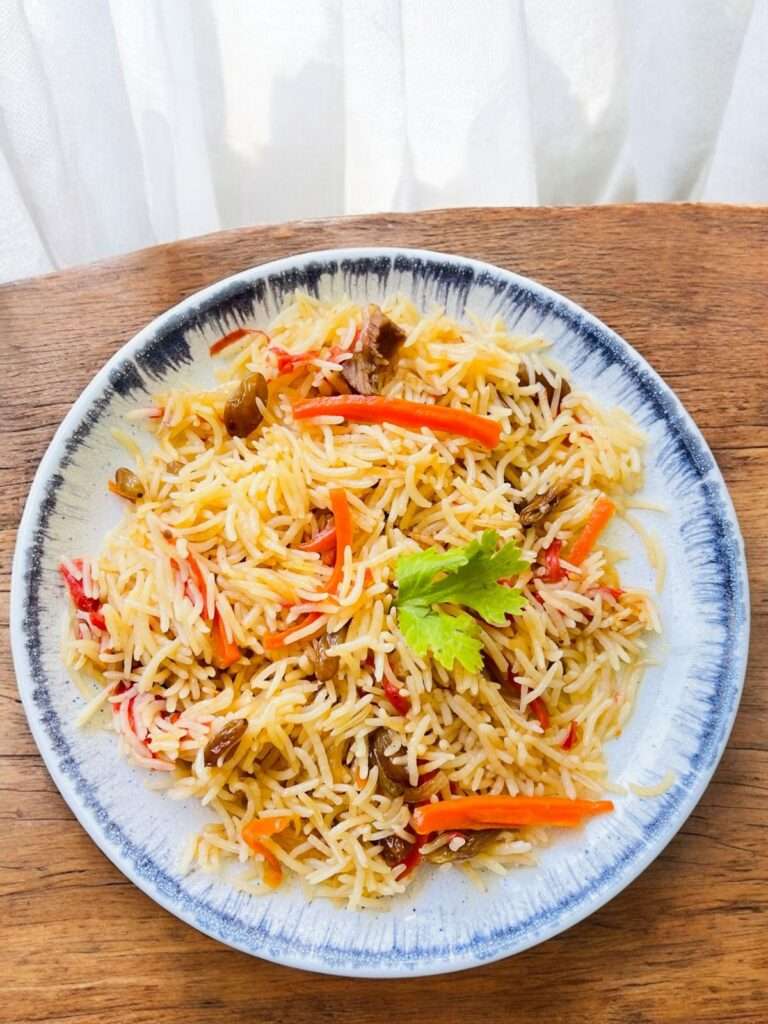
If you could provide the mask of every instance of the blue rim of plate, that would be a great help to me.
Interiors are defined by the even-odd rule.
[[[629,344],[581,307],[538,283],[487,263],[426,250],[393,248],[355,248],[304,253],[251,268],[199,291],[157,318],[118,351],[96,375],[61,423],[36,473],[19,528],[13,566],[11,601],[11,638],[17,679],[32,679],[32,685],[19,687],[30,727],[50,773],[71,810],[99,847],[132,882],[168,911],[212,937],[241,950],[281,964],[326,973],[365,977],[408,977],[466,969],[519,952],[572,926],[619,893],[651,863],[678,831],[702,795],[722,755],[735,718],[745,674],[749,634],[749,593],[743,543],[730,496],[705,439],[672,391]],[[673,463],[682,479],[702,488],[707,513],[688,525],[690,547],[707,551],[706,602],[724,633],[716,658],[708,646],[706,676],[711,688],[708,713],[686,774],[661,803],[656,817],[643,825],[643,836],[587,885],[523,921],[448,947],[437,944],[406,950],[395,944],[387,952],[297,942],[295,935],[251,925],[189,893],[142,848],[134,843],[101,803],[94,786],[84,777],[50,699],[50,683],[43,667],[40,628],[40,592],[46,525],[56,513],[57,492],[63,483],[62,472],[115,396],[146,389],[142,376],[159,381],[165,368],[177,368],[192,359],[185,334],[213,323],[222,334],[244,320],[267,293],[277,306],[298,287],[315,295],[323,275],[342,273],[350,283],[361,275],[373,275],[383,284],[391,271],[406,271],[440,294],[457,293],[460,310],[474,285],[494,290],[502,316],[505,303],[515,307],[518,321],[525,312],[556,316],[584,346],[585,352],[621,369],[627,392],[634,391],[657,420],[663,418],[668,436],[658,460]]]

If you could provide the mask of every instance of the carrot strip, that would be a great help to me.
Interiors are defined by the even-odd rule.
[[[318,533],[309,541],[299,544],[298,548],[303,551],[314,552],[320,553],[333,550],[336,546],[336,529],[335,525],[331,525]]]
[[[617,509],[612,501],[603,495],[595,503],[585,524],[575,540],[567,557],[567,561],[575,565],[580,565],[592,551],[599,536]]]
[[[288,828],[291,822],[291,818],[287,816],[282,816],[278,817],[271,817],[259,819],[254,819],[245,826],[241,834],[244,841],[250,845],[252,840],[267,836],[271,836],[283,831]]]
[[[492,827],[501,828],[526,825],[544,825],[568,827],[577,826],[586,818],[613,810],[613,803],[609,801],[572,800],[558,797],[515,797],[503,796],[471,796],[422,805],[413,810],[412,825],[417,834],[424,835],[434,831],[458,830],[477,830]]]
[[[263,875],[264,881],[270,888],[275,889],[280,885],[283,879],[283,873],[281,863],[272,851],[264,843],[253,837],[249,838],[245,836],[244,830],[243,837],[252,850],[263,857],[265,862]]]
[[[205,601],[207,594],[207,589],[204,577],[200,568],[194,556],[190,555],[188,561],[190,572],[201,595]]]
[[[444,431],[475,440],[487,448],[493,448],[498,444],[502,427],[498,421],[463,410],[448,407],[379,396],[342,395],[301,400],[294,405],[294,419],[301,420],[325,416],[340,416],[353,422],[376,423],[389,423],[409,428],[427,427],[434,430]]]
[[[221,668],[228,668],[241,657],[241,652],[239,646],[228,639],[223,621],[217,608],[214,616],[212,633],[215,657]]]
[[[274,650],[292,643],[291,636],[311,623],[323,617],[323,613],[317,612],[310,612],[303,619],[294,623],[288,628],[278,632],[272,633],[268,633],[264,636],[263,643],[266,650]],[[319,624],[318,629],[322,628],[322,624]]]
[[[347,497],[343,490],[335,489],[330,492],[330,498],[334,519],[336,538],[336,558],[334,568],[326,589],[329,594],[335,594],[343,575],[345,549],[351,547],[352,539],[352,519]]]

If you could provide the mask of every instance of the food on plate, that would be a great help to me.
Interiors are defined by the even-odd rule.
[[[623,411],[603,408],[568,381],[541,338],[514,336],[502,321],[455,320],[439,309],[424,313],[402,297],[363,307],[351,301],[325,302],[299,295],[265,328],[241,326],[209,345],[220,383],[209,390],[173,389],[154,396],[152,406],[130,414],[147,432],[119,435],[133,458],[104,483],[125,516],[105,538],[97,557],[67,557],[60,570],[72,602],[65,661],[90,698],[82,720],[106,708],[125,754],[166,782],[169,798],[198,798],[214,819],[189,841],[188,863],[215,870],[237,860],[246,867],[236,884],[261,892],[298,877],[311,892],[365,908],[404,891],[434,865],[453,865],[476,877],[535,862],[536,849],[596,816],[612,814],[604,750],[629,717],[658,619],[650,596],[622,581],[609,527],[642,482],[643,436]]]

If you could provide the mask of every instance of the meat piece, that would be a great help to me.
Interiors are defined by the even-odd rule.
[[[378,305],[370,305],[367,311],[361,333],[362,348],[349,360],[344,362],[341,373],[351,390],[361,395],[375,395],[380,393],[381,388],[394,371],[393,361],[406,336],[404,331],[384,314]]]
[[[236,392],[226,403],[223,416],[224,423],[230,436],[245,438],[249,437],[259,426],[263,418],[262,406],[266,406],[268,401],[268,385],[266,379],[259,373],[252,373],[241,382]]]
[[[248,719],[239,718],[231,721],[220,730],[208,743],[204,751],[204,764],[209,767],[217,764],[220,759],[226,760],[235,749],[245,733],[248,725]]]
[[[448,843],[429,854],[427,858],[430,862],[441,864],[470,859],[479,853],[499,836],[500,830],[489,829],[487,830],[478,830],[466,833],[456,832]]]
[[[558,414],[560,402],[571,393],[571,388],[567,381],[558,375],[560,388],[558,403],[554,404],[557,389],[543,373],[536,372],[532,380],[527,366],[522,365],[518,374],[521,386],[529,387],[535,384],[542,387],[547,401],[551,408],[553,417]]]
[[[381,855],[386,864],[391,867],[395,867],[403,862],[412,849],[412,844],[396,835],[391,835],[386,837],[381,843]]]
[[[394,763],[385,752],[394,740],[395,734],[385,727],[378,727],[369,738],[369,763],[371,767],[379,767],[378,788],[383,795],[393,798],[401,796],[405,787],[409,786],[409,775],[407,770],[404,766]]]
[[[521,525],[526,528],[536,524],[550,514],[564,497],[569,488],[569,482],[561,482],[552,486],[543,494],[536,496],[521,509],[519,513]]]
[[[144,489],[140,479],[134,472],[125,467],[121,467],[116,470],[114,482],[110,481],[109,488],[112,492],[134,503],[139,500],[144,496]]]
[[[314,663],[314,675],[320,681],[327,681],[331,679],[337,674],[339,667],[339,658],[329,653],[332,648],[339,642],[339,633],[331,633],[312,639],[312,655]]]

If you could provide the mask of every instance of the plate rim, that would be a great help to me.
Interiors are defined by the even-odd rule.
[[[737,714],[745,680],[750,638],[750,594],[744,542],[732,498],[707,441],[680,399],[640,352],[588,310],[540,282],[491,263],[451,253],[408,246],[353,246],[300,252],[246,268],[194,292],[154,318],[113,353],[83,389],[55,431],[35,473],[18,527],[12,566],[10,605],[10,634],[15,678],[31,733],[51,778],[77,820],[104,855],[138,888],[167,911],[204,934],[235,949],[280,965],[327,974],[355,978],[393,978],[427,976],[469,969],[512,956],[561,933],[589,916],[629,886],[661,853],[685,823],[708,786],[726,748]],[[743,642],[737,645],[731,673],[733,704],[711,763],[698,770],[694,784],[675,808],[660,833],[644,843],[642,851],[610,880],[575,906],[553,915],[556,919],[523,940],[512,938],[508,948],[496,949],[491,955],[479,957],[470,951],[438,961],[426,950],[427,960],[399,965],[385,961],[380,969],[364,961],[335,964],[286,949],[274,954],[268,947],[257,949],[233,935],[224,936],[200,921],[193,912],[164,892],[137,868],[117,844],[109,839],[64,773],[32,699],[32,686],[20,687],[18,680],[29,670],[24,621],[27,590],[24,561],[36,531],[35,519],[43,499],[46,485],[58,468],[66,443],[110,382],[110,373],[150,342],[160,330],[217,297],[224,300],[240,286],[310,263],[326,264],[364,258],[389,258],[394,269],[398,256],[466,267],[478,277],[485,274],[530,291],[582,321],[626,352],[635,366],[639,365],[673,404],[688,433],[711,460],[708,476],[715,481],[728,520],[733,528],[734,568],[743,607]]]

